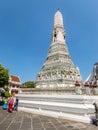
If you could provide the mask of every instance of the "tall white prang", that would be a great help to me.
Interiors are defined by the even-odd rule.
[[[81,82],[82,82],[82,78],[80,74],[79,68],[74,66],[74,65],[70,56],[66,42],[66,34],[64,30],[63,19],[61,12],[59,10],[55,13],[54,20],[54,26],[52,35],[52,39],[48,54],[44,63],[41,69],[36,78],[36,87],[39,88],[53,88],[66,87],[70,87],[74,86],[76,81]]]

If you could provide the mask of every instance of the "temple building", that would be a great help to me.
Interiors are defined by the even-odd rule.
[[[9,80],[9,86],[12,87],[16,87],[17,88],[21,86],[22,84],[19,77],[18,76],[10,75]]]
[[[97,79],[98,81],[98,62],[94,64],[94,69],[93,70],[95,79]]]
[[[63,22],[63,18],[61,13],[59,10],[55,13],[54,20],[54,26],[52,35],[52,39],[48,54],[44,63],[40,71],[37,76],[36,81],[36,88],[47,88],[52,87],[50,88],[66,87],[70,87],[74,86],[76,81],[80,82],[80,83],[82,82],[82,78],[80,74],[79,68],[74,66],[73,62],[69,53],[68,48],[66,42],[66,34],[64,30]]]
[[[21,88],[26,88],[26,86],[22,84],[20,78],[19,77],[14,75],[10,75],[9,80],[9,92],[12,93],[17,93],[21,92]]]
[[[90,74],[86,80],[85,79],[84,85],[88,83],[89,85],[88,86],[94,87],[98,87],[98,63],[97,61],[94,65],[92,73]]]

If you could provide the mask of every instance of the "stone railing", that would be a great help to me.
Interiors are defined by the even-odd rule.
[[[56,94],[60,95],[65,94],[75,94],[75,88],[28,88],[24,89],[21,89],[21,93],[26,93],[39,94],[51,94],[49,95]]]
[[[67,87],[65,88],[24,88],[26,89],[22,88],[20,92],[21,93],[27,93],[31,94],[29,93],[34,94],[45,94],[54,95],[52,94],[64,95],[68,94],[75,95],[98,95],[98,88],[94,88],[84,87],[68,87],[70,88]]]

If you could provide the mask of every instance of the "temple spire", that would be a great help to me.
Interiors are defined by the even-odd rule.
[[[73,63],[68,50],[66,42],[66,35],[64,29],[63,22],[63,18],[61,13],[59,10],[55,13],[54,20],[54,25],[52,35],[52,39],[48,53],[48,54],[44,63],[40,71],[37,76],[36,83],[36,87],[38,88],[53,87],[51,88],[60,87],[70,87],[74,86],[75,82],[76,81],[80,81],[80,83],[82,79],[80,74],[79,69],[76,68]]]

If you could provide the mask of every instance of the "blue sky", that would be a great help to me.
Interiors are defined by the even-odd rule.
[[[64,26],[66,33],[66,38],[67,44],[71,57],[73,61],[74,65],[79,67],[83,80],[85,80],[91,72],[92,72],[94,63],[98,61],[98,0],[0,0],[0,63],[5,67],[9,69],[10,74],[14,75],[19,76],[22,82],[34,80],[36,79],[36,76],[40,70],[46,58],[51,41],[52,33],[53,29],[54,15],[58,8],[62,13],[64,22]]]

